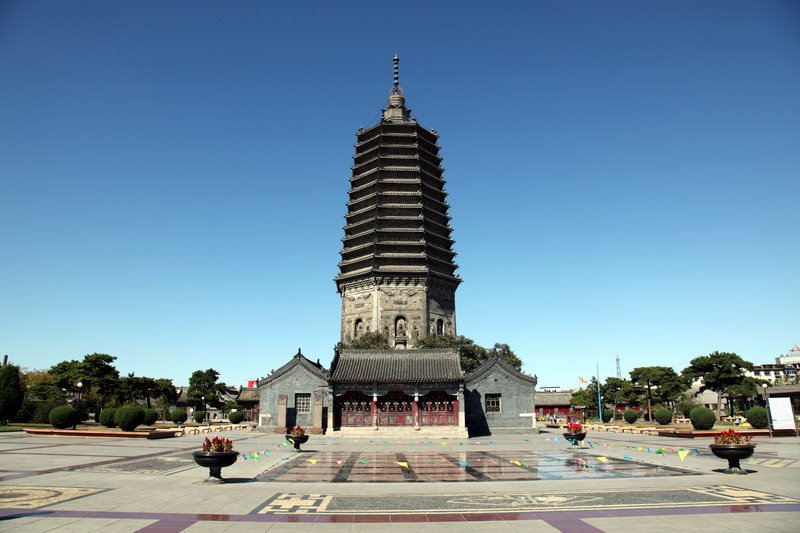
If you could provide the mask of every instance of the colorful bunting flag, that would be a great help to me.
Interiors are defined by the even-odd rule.
[[[689,450],[683,449],[679,449],[677,452],[681,462],[683,462],[686,457],[689,453]]]
[[[598,455],[597,460],[604,463],[608,462],[608,459],[605,457],[599,456]]]
[[[408,468],[408,462],[404,461],[396,461],[395,463],[404,468]]]

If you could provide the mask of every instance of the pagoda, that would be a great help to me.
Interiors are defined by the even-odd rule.
[[[394,81],[380,122],[370,128],[358,130],[350,186],[339,273],[335,280],[338,291],[342,298],[341,342],[346,345],[367,332],[378,332],[384,335],[395,349],[415,348],[420,337],[439,334],[456,334],[455,292],[462,279],[457,275],[451,227],[437,132],[420,126],[405,106],[405,98],[399,83],[399,58],[394,56]]]

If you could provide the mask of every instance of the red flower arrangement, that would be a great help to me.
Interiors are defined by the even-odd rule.
[[[202,445],[202,452],[228,452],[232,451],[233,447],[233,442],[229,439],[225,439],[217,437],[210,439],[206,437]]]
[[[751,437],[742,434],[732,429],[729,429],[714,436],[714,443],[724,445],[754,445],[756,444],[751,442]]]

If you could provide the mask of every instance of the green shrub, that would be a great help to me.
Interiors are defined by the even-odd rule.
[[[607,423],[611,421],[614,415],[614,411],[610,409],[604,409],[602,413],[602,422]]]
[[[113,428],[117,426],[115,420],[116,408],[110,407],[112,408],[106,408],[101,410],[100,415],[100,424],[104,426],[109,428]]]
[[[712,410],[702,406],[693,408],[690,412],[689,415],[690,420],[694,429],[701,430],[705,430],[712,429],[716,421],[716,416]]]
[[[668,409],[662,407],[655,410],[653,416],[657,422],[661,425],[669,425],[672,421],[672,412]]]
[[[49,421],[52,426],[58,429],[65,429],[74,425],[77,421],[77,416],[76,411],[71,407],[66,405],[62,405],[52,409],[49,414]]]
[[[230,413],[228,417],[229,421],[233,424],[238,424],[242,422],[244,420],[245,416],[243,412],[239,411],[234,411]]]
[[[629,409],[623,413],[623,417],[626,422],[630,424],[634,424],[637,420],[639,417],[640,413],[636,411]]]
[[[195,422],[200,423],[204,422],[206,414],[206,411],[196,410],[193,415],[193,418]]]
[[[619,411],[615,411],[614,414],[614,420],[623,420],[623,413]]]
[[[144,409],[144,417],[143,421],[144,425],[151,426],[155,424],[158,419],[158,411],[154,409],[149,409]]]
[[[136,427],[142,424],[145,415],[144,410],[140,405],[126,405],[121,407],[117,408],[114,418],[117,425],[124,431],[134,431]]]
[[[185,423],[188,417],[186,410],[182,409],[175,409],[170,413],[170,417],[173,423],[177,424],[181,424]]]
[[[24,391],[21,382],[19,368],[14,365],[7,365],[0,368],[0,425],[4,425],[13,417],[17,414],[24,400]]]
[[[752,427],[756,429],[766,429],[769,424],[766,408],[759,406],[755,406],[746,411],[745,416]]]
[[[681,412],[684,418],[689,418],[690,413],[692,409],[699,406],[694,400],[685,398],[678,404],[678,411]]]

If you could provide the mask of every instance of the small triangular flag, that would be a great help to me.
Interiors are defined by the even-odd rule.
[[[683,462],[686,457],[689,453],[689,450],[683,449],[679,449],[677,452],[681,462]]]
[[[308,462],[310,462],[311,464],[315,464],[319,461],[315,459],[309,459]]]
[[[605,457],[600,456],[596,458],[598,459],[597,460],[604,463],[608,462],[608,459]]]
[[[407,468],[408,468],[408,462],[404,461],[396,461],[395,463],[402,467]]]

